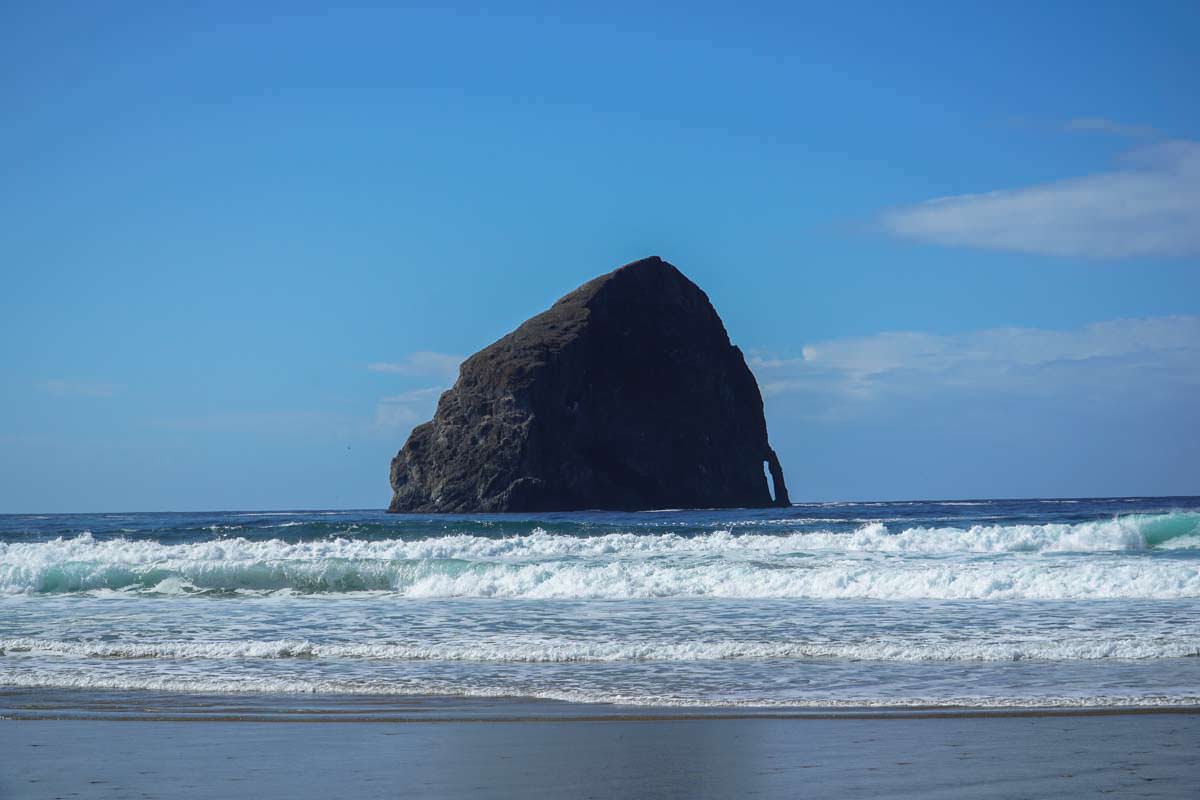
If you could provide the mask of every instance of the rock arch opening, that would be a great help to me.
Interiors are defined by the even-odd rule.
[[[764,459],[762,463],[764,473],[770,498],[772,503],[777,503],[777,495],[773,477],[771,473],[770,462]]]

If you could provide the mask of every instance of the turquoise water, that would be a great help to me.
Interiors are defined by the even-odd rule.
[[[213,693],[516,697],[649,705],[1071,707],[1200,704],[1200,498],[810,504],[768,510],[420,517],[368,511],[171,514],[13,515],[0,517],[0,684],[15,689]]]

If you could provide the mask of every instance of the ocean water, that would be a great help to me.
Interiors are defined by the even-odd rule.
[[[321,696],[524,698],[655,706],[924,707],[1095,707],[1200,705],[1200,497],[802,504],[789,509],[427,517],[364,511],[0,516],[0,687],[16,690],[146,693],[160,699],[176,692],[290,698]]]

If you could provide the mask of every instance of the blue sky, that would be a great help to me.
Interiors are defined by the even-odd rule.
[[[384,507],[388,462],[413,424],[428,418],[456,363],[590,277],[650,253],[671,260],[706,290],[757,373],[794,500],[1200,493],[1200,51],[1200,12],[1194,3],[744,5],[634,4],[328,8],[313,4],[37,4],[0,8],[0,262],[5,290],[0,296],[0,511]]]

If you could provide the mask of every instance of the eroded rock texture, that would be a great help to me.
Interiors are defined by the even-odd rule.
[[[760,392],[740,350],[731,344],[723,324],[703,291],[667,262],[651,256],[590,281],[463,363],[457,383],[441,396],[434,419],[415,428],[391,465],[392,512],[517,512],[562,510],[757,507],[789,504],[782,470],[768,440]],[[768,463],[777,495],[773,500],[763,469]]]

